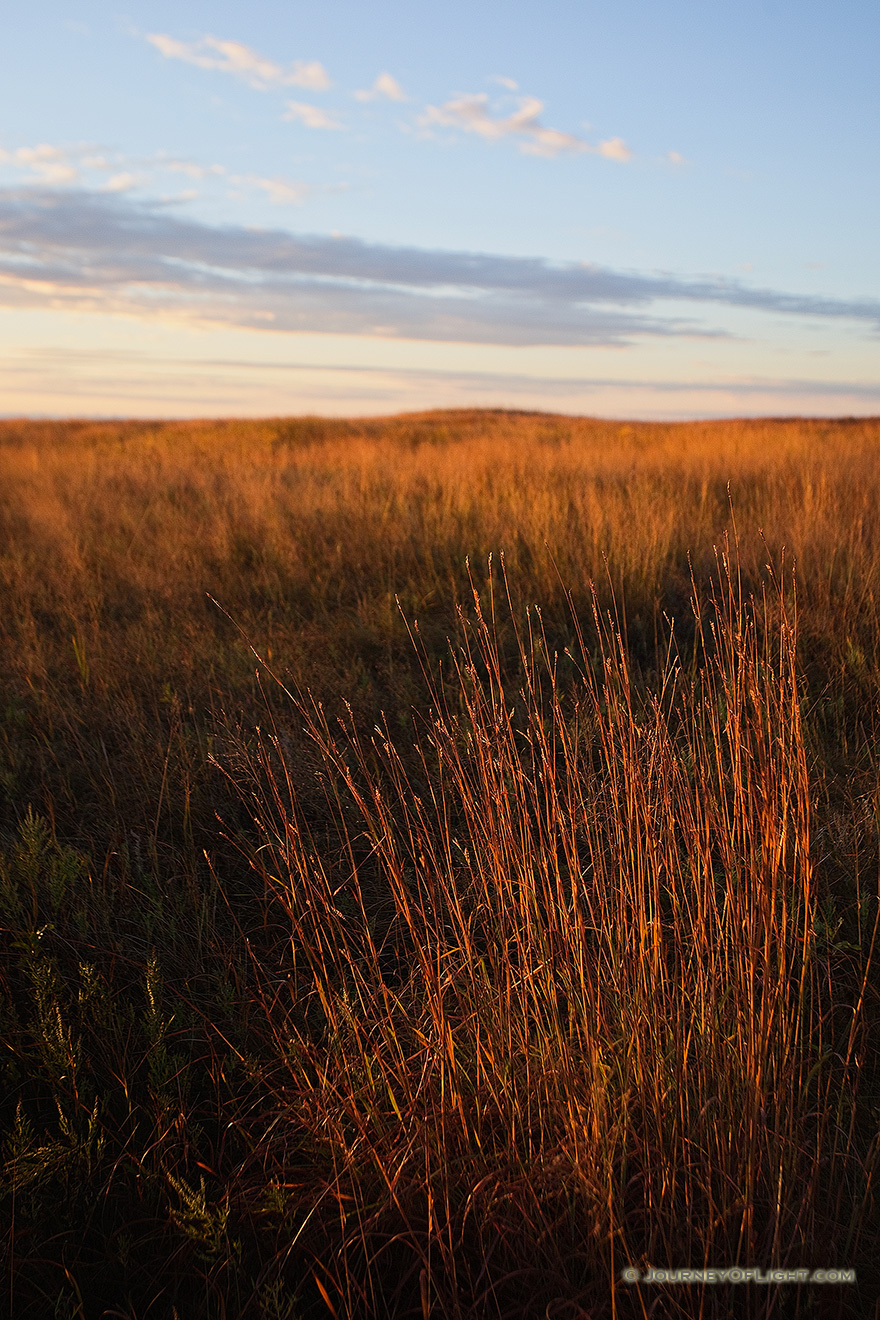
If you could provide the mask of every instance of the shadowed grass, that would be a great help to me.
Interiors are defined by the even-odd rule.
[[[0,977],[3,1305],[14,1315],[164,1317],[875,1315],[876,1269],[878,805],[878,422],[870,420],[631,425],[526,414],[456,412],[366,422],[0,423],[0,638],[4,678],[0,717]],[[622,1268],[739,1265],[858,1268],[857,1287],[625,1287]]]

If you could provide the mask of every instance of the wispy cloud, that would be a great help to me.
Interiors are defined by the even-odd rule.
[[[849,320],[880,331],[880,301],[846,300],[798,295],[711,278],[622,272],[587,264],[555,264],[539,259],[383,246],[348,238],[298,236],[285,231],[211,226],[176,216],[157,206],[139,205],[121,194],[31,188],[0,191],[0,302],[8,306],[28,305],[132,311],[143,315],[170,314],[210,322],[301,331],[380,335],[416,339],[527,345],[624,345],[644,336],[716,336],[725,332],[706,321],[707,309],[729,307],[801,317]],[[254,186],[286,188],[284,181],[249,179]]]
[[[10,151],[0,150],[0,164],[10,166],[38,187],[84,186],[95,188],[101,193],[126,193],[156,183],[169,174],[182,175],[194,181],[231,185],[238,196],[248,192],[264,193],[275,204],[300,204],[316,189],[310,184],[278,175],[267,177],[252,174],[231,176],[226,166],[218,163],[202,164],[189,159],[172,157],[163,152],[147,157],[128,157],[118,152],[103,154],[92,144],[60,146],[47,144]],[[171,196],[158,194],[162,203],[191,201],[200,194],[191,189]]]
[[[286,204],[300,205],[313,191],[311,186],[303,182],[289,179],[280,176],[268,177],[250,175],[246,176],[234,176],[231,181],[235,184],[249,186],[265,193],[271,202],[281,205]]]
[[[203,69],[223,72],[234,76],[261,91],[272,87],[295,86],[315,91],[325,90],[331,86],[330,78],[322,65],[316,61],[296,61],[284,67],[260,55],[249,47],[238,42],[222,40],[208,34],[197,42],[186,43],[164,33],[148,34],[146,39],[167,59],[176,59]]]
[[[520,97],[518,110],[507,116],[493,116],[490,110],[489,96],[484,93],[462,95],[450,99],[441,106],[428,106],[420,118],[421,126],[427,128],[439,126],[453,128],[477,135],[488,141],[496,141],[505,137],[518,138],[521,151],[532,154],[555,155],[562,150],[580,152],[588,151],[588,144],[575,135],[544,127],[539,118],[544,109],[543,102],[533,97]]]
[[[621,162],[628,162],[632,157],[632,152],[623,139],[619,137],[614,137],[599,143],[596,149],[597,153],[605,158]]]
[[[22,147],[8,156],[15,163],[24,167],[38,178],[43,184],[54,185],[74,182],[78,177],[78,170],[71,162],[69,155],[63,148],[44,143],[33,147]]]
[[[630,159],[631,152],[621,138],[613,138],[596,146],[574,134],[547,127],[540,121],[545,104],[537,98],[528,96],[518,98],[518,108],[506,116],[492,113],[487,93],[457,95],[440,106],[428,106],[419,119],[420,126],[429,130],[435,127],[447,127],[478,135],[488,142],[510,137],[517,141],[520,152],[552,158],[561,152],[580,153],[595,153],[622,162]]]
[[[103,186],[102,191],[108,193],[120,193],[129,191],[138,185],[139,181],[137,176],[127,171],[123,171],[115,174],[110,177]]]
[[[324,130],[340,130],[343,125],[321,108],[308,103],[293,101],[287,101],[283,119],[287,121],[296,121],[309,128]]]
[[[880,404],[880,384],[822,378],[724,377],[710,381],[679,376],[660,380],[579,375],[567,377],[398,365],[321,365],[310,362],[234,356],[158,355],[142,349],[23,346],[7,353],[0,363],[0,398],[7,415],[67,416],[72,415],[145,416],[272,415],[311,412],[327,415],[349,415],[460,406],[516,407],[615,417],[665,419],[808,411],[813,414],[876,413]]]
[[[200,180],[212,177],[223,177],[227,172],[226,167],[216,163],[209,166],[204,166],[189,160],[173,158],[169,159],[161,156],[156,161],[157,167],[176,173],[182,173],[195,180]]]
[[[66,144],[62,145],[43,143],[38,145],[21,147],[14,151],[0,151],[0,161],[45,186],[82,183],[84,175],[110,175],[101,186],[103,191],[124,191],[143,183],[148,176],[165,171],[182,172],[195,179],[225,173],[224,167],[217,165],[204,167],[189,161],[170,159],[162,153],[150,158],[132,159],[119,152],[104,154],[91,143]]]
[[[391,74],[384,72],[378,76],[370,89],[354,91],[354,97],[361,102],[367,102],[379,99],[385,99],[397,102],[404,102],[409,99],[398,82]]]

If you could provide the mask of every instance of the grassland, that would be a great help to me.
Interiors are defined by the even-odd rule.
[[[366,422],[0,423],[0,957],[3,1309],[15,1317],[227,1318],[398,1317],[877,1316],[879,1104],[877,947],[880,822],[880,420],[631,425],[501,412],[451,412]],[[856,1285],[627,1286],[623,1268],[855,1268]]]

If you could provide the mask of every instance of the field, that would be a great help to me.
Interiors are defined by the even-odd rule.
[[[0,955],[1,1314],[74,1320],[311,1320],[317,1318],[880,1316],[877,1185],[880,1147],[880,904],[880,420],[780,420],[658,425],[474,410],[364,421],[281,420],[190,423],[0,422]],[[728,1267],[855,1270],[856,1283],[626,1284],[623,1270]]]

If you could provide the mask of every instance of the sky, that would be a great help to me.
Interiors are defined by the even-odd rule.
[[[5,14],[0,72],[0,416],[365,415],[444,407],[494,406],[627,418],[880,414],[880,7],[868,0],[545,0],[540,7],[522,0],[322,0],[103,3],[98,0],[34,0]]]

